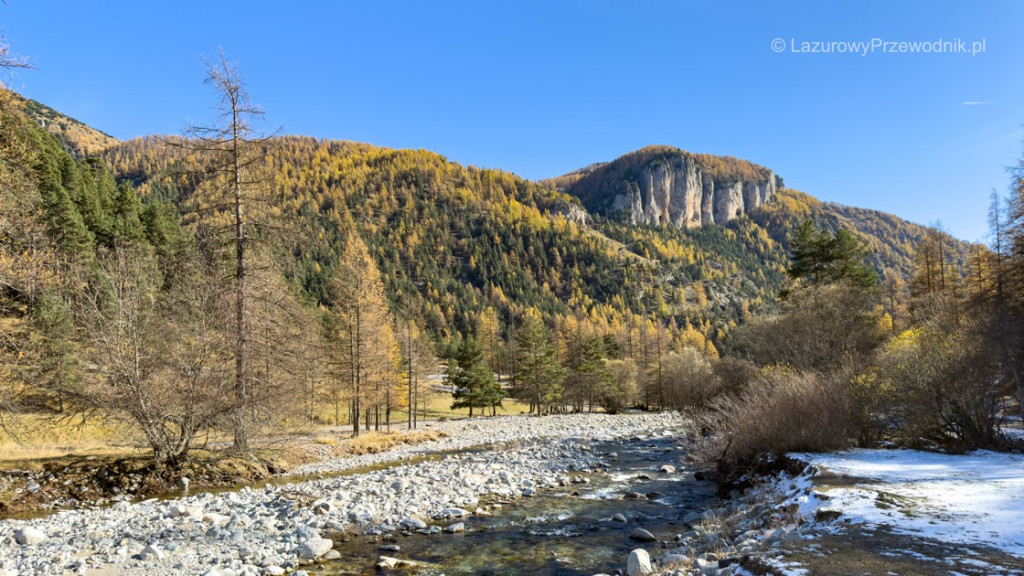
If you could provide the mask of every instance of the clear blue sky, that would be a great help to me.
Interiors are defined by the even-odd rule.
[[[1024,2],[601,2],[592,0],[520,2],[439,2],[79,1],[11,0],[0,8],[0,27],[17,52],[30,58],[39,70],[23,72],[12,83],[17,90],[122,139],[150,133],[178,133],[188,121],[208,119],[213,98],[204,86],[200,55],[213,55],[220,45],[247,77],[253,98],[267,110],[268,123],[291,133],[433,150],[462,163],[505,169],[535,179],[552,176],[650,144],[669,144],[693,151],[739,156],[772,168],[791,186],[823,199],[884,210],[921,223],[940,221],[959,238],[978,239],[984,235],[989,190],[1006,191],[1005,167],[1017,162],[1024,150]],[[806,42],[872,42],[964,41],[967,49],[984,40],[983,54],[894,53],[883,45],[867,55],[795,52]]]

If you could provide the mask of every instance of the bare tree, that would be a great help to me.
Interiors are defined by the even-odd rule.
[[[196,197],[195,224],[201,245],[208,256],[227,265],[225,270],[229,286],[226,300],[232,311],[230,341],[234,368],[233,381],[236,408],[232,420],[234,449],[243,454],[250,453],[250,426],[259,411],[259,401],[270,396],[257,390],[261,374],[263,384],[268,384],[269,371],[254,364],[254,349],[260,336],[266,345],[277,338],[273,330],[281,324],[263,315],[290,307],[280,300],[255,304],[262,295],[283,296],[270,287],[256,285],[261,278],[272,284],[276,283],[268,258],[260,253],[258,240],[266,235],[271,226],[272,201],[267,191],[266,164],[264,149],[269,137],[257,134],[256,126],[265,113],[253,103],[238,68],[220,50],[215,60],[206,61],[207,73],[205,83],[212,87],[218,98],[216,119],[208,126],[192,126],[186,130],[188,139],[168,141],[171,145],[183,147],[199,156],[201,169]],[[264,352],[269,355],[274,347],[265,345]]]
[[[10,45],[2,35],[0,35],[0,69],[9,73],[18,69],[32,69],[34,68],[24,56],[16,54],[12,50]],[[0,79],[0,89],[4,89],[4,83]]]
[[[160,282],[152,256],[145,250],[120,247],[99,258],[98,281],[86,292],[83,322],[90,337],[86,358],[98,373],[84,385],[67,391],[76,407],[84,410],[99,409],[104,416],[125,421],[143,435],[157,464],[173,466],[186,458],[198,435],[212,427],[236,406],[226,387],[231,378],[224,355],[223,333],[217,329],[221,322],[214,296],[202,286],[187,282],[172,297],[159,293]]]

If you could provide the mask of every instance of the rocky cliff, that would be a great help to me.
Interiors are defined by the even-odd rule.
[[[580,198],[588,210],[605,215],[622,217],[634,224],[671,225],[683,228],[712,223],[723,223],[766,203],[776,194],[781,180],[770,170],[735,158],[692,154],[675,148],[658,146],[645,148],[621,157],[613,162],[593,166],[565,187],[565,191]]]

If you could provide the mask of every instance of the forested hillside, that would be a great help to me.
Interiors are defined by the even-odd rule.
[[[598,216],[581,217],[575,198],[505,172],[460,166],[433,152],[385,149],[357,143],[282,136],[266,143],[263,151],[272,169],[267,181],[279,203],[278,211],[299,226],[298,237],[281,238],[281,247],[297,257],[289,276],[315,299],[325,301],[325,282],[334,270],[347,233],[358,229],[381,267],[390,299],[397,307],[422,319],[429,331],[439,336],[473,332],[485,317],[497,318],[504,327],[520,323],[525,310],[535,306],[550,322],[561,315],[581,316],[603,326],[622,326],[635,317],[649,317],[679,327],[689,323],[716,340],[750,314],[770,308],[785,280],[787,233],[808,216],[834,227],[845,226],[861,233],[873,250],[879,272],[889,269],[906,278],[909,273],[914,242],[923,236],[923,228],[883,213],[822,203],[806,195],[783,189],[771,203],[723,226],[708,225],[688,230],[627,224]],[[191,193],[187,180],[189,158],[157,137],[119,143],[102,156],[116,177],[139,184],[141,193],[186,204]]]

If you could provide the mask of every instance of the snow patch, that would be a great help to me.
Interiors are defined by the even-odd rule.
[[[963,456],[907,450],[852,450],[831,454],[793,454],[825,472],[844,477],[839,483],[826,477],[818,480],[818,489],[828,495],[828,501],[818,501],[808,489],[805,502],[800,502],[801,512],[816,507],[841,513],[853,522],[888,526],[899,532],[954,543],[992,546],[1015,556],[1024,556],[1024,456],[983,451],[976,451]]]

